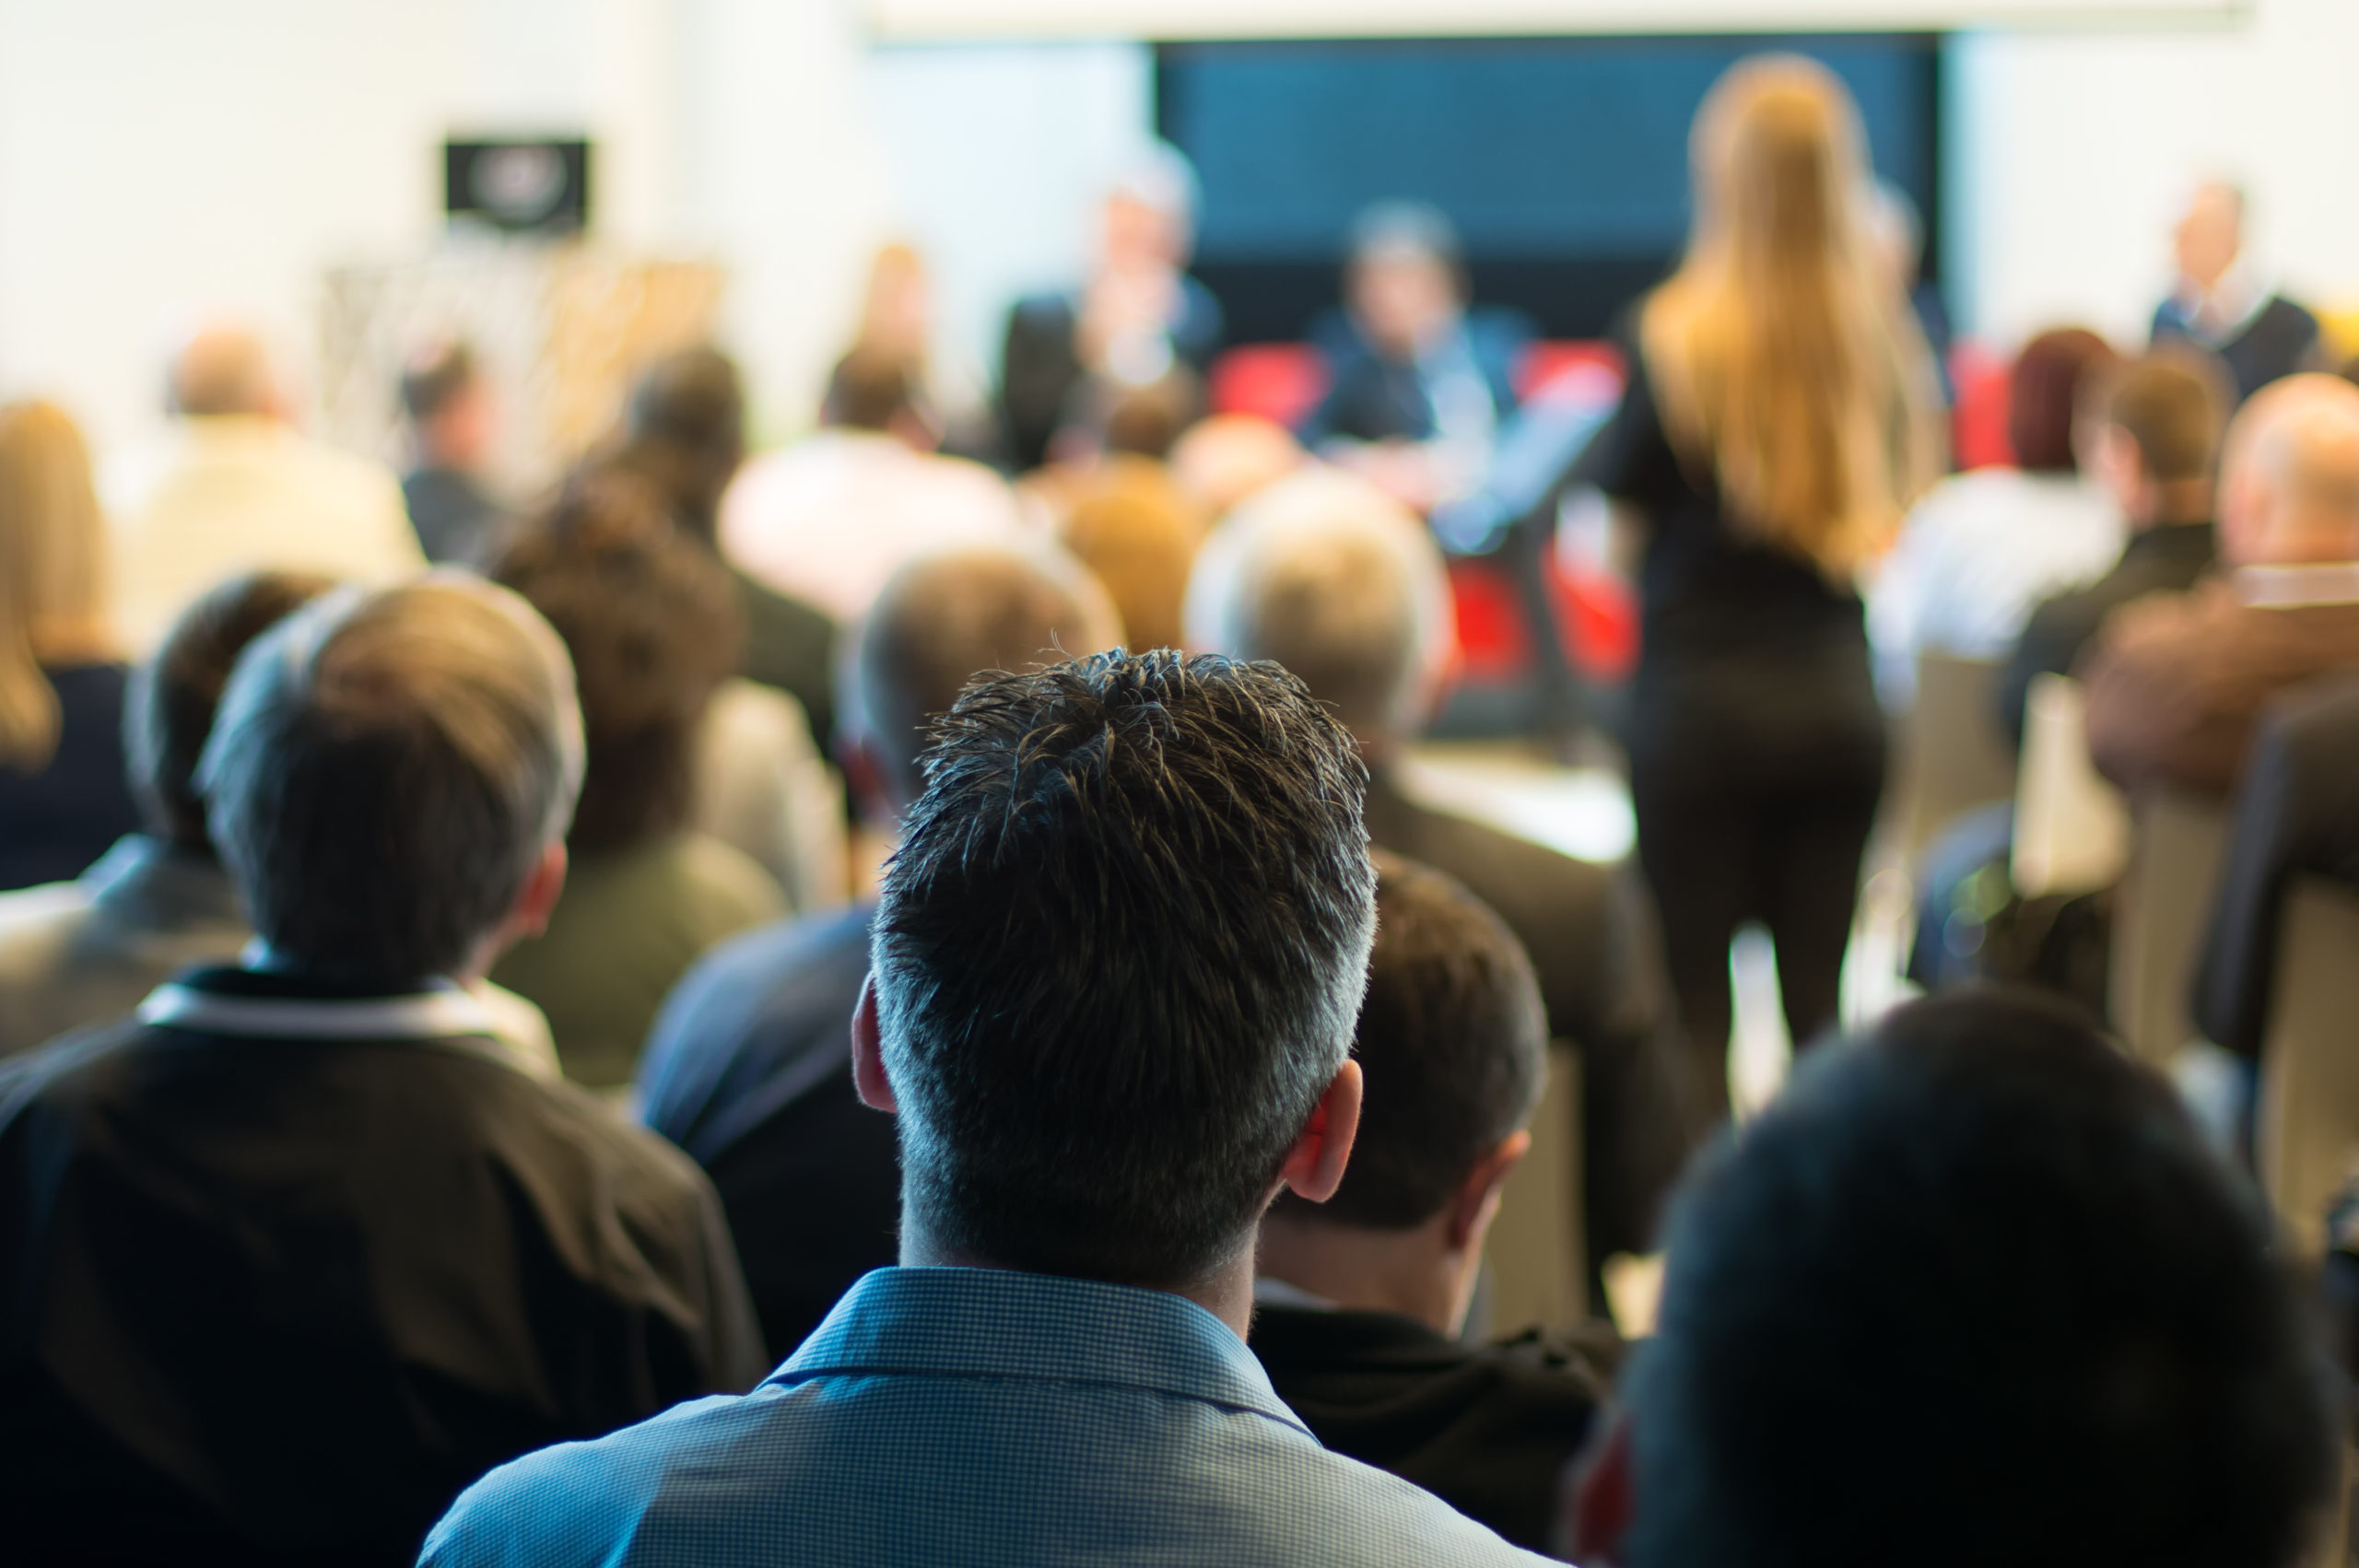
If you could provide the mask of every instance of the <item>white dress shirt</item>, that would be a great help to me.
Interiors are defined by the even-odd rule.
[[[118,632],[135,654],[151,651],[185,604],[231,575],[264,568],[305,570],[372,586],[398,579],[426,565],[394,475],[381,464],[311,443],[275,419],[235,415],[182,419],[164,440],[109,465],[103,476],[106,507],[113,526]]]
[[[919,451],[888,434],[832,427],[750,462],[733,483],[721,506],[720,535],[724,553],[745,572],[779,592],[804,599],[846,624],[863,616],[887,579],[905,562],[933,548],[966,544],[1013,544],[1028,538],[1013,489],[995,474],[978,463]]]

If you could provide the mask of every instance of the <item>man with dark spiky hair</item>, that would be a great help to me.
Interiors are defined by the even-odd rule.
[[[1366,778],[1348,734],[1276,666],[1119,651],[975,683],[941,721],[874,918],[872,975],[852,1023],[854,1080],[867,1103],[898,1114],[903,1171],[902,1267],[870,1273],[774,1376],[746,1398],[701,1403],[598,1443],[550,1450],[494,1473],[466,1495],[428,1540],[427,1563],[864,1564],[1499,1564],[1533,1561],[1411,1485],[1325,1451],[1276,1396],[1244,1344],[1261,1217],[1282,1190],[1322,1201],[1339,1187],[1358,1117],[1360,1072],[1347,1058],[1374,927],[1373,881],[1359,810]]]

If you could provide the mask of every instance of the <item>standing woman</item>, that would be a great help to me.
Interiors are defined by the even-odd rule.
[[[1767,56],[1739,64],[1708,94],[1693,130],[1696,225],[1682,268],[1643,303],[1627,352],[1629,380],[1622,407],[1584,460],[1586,475],[1642,525],[1643,653],[1636,678],[1629,744],[1639,856],[1661,908],[1671,975],[1687,1026],[1694,1105],[1702,1122],[1726,1118],[1730,939],[1747,919],[1765,921],[1773,938],[1787,1023],[1798,1045],[1834,1024],[1861,859],[1883,786],[1886,745],[1856,581],[1939,469],[1940,439],[1931,359],[1910,311],[1873,256],[1864,216],[1871,188],[1855,106],[1832,73],[1798,56]]]
[[[87,446],[70,417],[51,404],[29,403],[0,408],[0,891],[74,878],[138,822],[127,782],[122,735],[126,668],[115,656],[108,627],[104,532],[94,493]]]

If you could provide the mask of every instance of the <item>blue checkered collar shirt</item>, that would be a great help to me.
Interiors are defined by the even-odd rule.
[[[1168,1293],[1003,1270],[904,1267],[867,1274],[793,1356],[750,1396],[698,1400],[599,1440],[548,1448],[496,1470],[467,1492],[429,1537],[422,1562],[431,1568],[721,1568],[815,1564],[839,1568],[1132,1564],[1170,1568],[1356,1568],[1380,1563],[1472,1568],[1541,1563],[1411,1484],[1323,1449],[1274,1393],[1257,1362],[1227,1326],[1196,1304]]]

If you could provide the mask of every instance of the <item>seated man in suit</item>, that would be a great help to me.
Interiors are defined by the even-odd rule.
[[[1498,428],[1517,406],[1513,376],[1531,334],[1522,319],[1509,312],[1468,310],[1464,259],[1455,229],[1441,213],[1419,203],[1382,203],[1356,221],[1345,277],[1346,309],[1314,330],[1314,341],[1328,358],[1331,379],[1328,393],[1302,427],[1304,443],[1359,471],[1421,513],[1473,490],[1483,477]]]
[[[2255,265],[2245,244],[2246,197],[2235,184],[2211,180],[2195,189],[2174,233],[2175,291],[2156,309],[2151,332],[2154,345],[2192,344],[2217,356],[2233,380],[2236,399],[2240,404],[2271,381],[2303,371],[2326,369],[2319,322],[2310,311],[2272,290]]]
[[[1279,1395],[1327,1446],[1413,1480],[1521,1546],[1548,1548],[1562,1471],[1584,1441],[1606,1387],[1602,1371],[1574,1349],[1531,1335],[1494,1348],[1458,1343],[1502,1185],[1526,1151],[1545,1071],[1545,1019],[1528,958],[1497,917],[1442,873],[1377,852],[1379,927],[1354,1047],[1367,1086],[1352,1164],[1337,1194],[1319,1206],[1285,1195],[1263,1223],[1251,1344]]]
[[[399,383],[399,403],[408,427],[414,462],[400,482],[410,521],[428,560],[468,563],[477,560],[503,524],[505,509],[487,490],[484,481],[497,430],[494,394],[470,347],[462,341],[445,340],[425,346],[405,366]]]
[[[0,1492],[12,1551],[26,1562],[406,1564],[448,1500],[487,1468],[543,1444],[593,1435],[699,1394],[748,1386],[765,1363],[718,1201],[689,1161],[574,1091],[525,1075],[492,1040],[493,1021],[464,988],[504,945],[544,920],[565,878],[564,829],[581,772],[581,726],[567,661],[552,631],[512,595],[471,579],[436,577],[389,591],[330,594],[286,619],[247,650],[229,684],[197,776],[212,833],[258,935],[242,964],[192,971],[152,993],[135,1014],[0,1065]]]
[[[2341,1400],[2260,1211],[2194,1128],[2167,1082],[2129,1059],[2075,1008],[2027,993],[1989,992],[1918,1002],[1891,1015],[1855,1048],[1818,1053],[1790,1089],[1694,1174],[1674,1222],[1655,1330],[1622,1377],[1623,1421],[1581,1490],[1574,1559],[1625,1568],[1809,1564],[1815,1568],[2287,1568],[2307,1558],[2340,1469],[2335,1432]]]
[[[1357,1117],[1361,1074],[1347,1054],[1374,928],[1374,878],[1358,814],[1363,774],[1347,735],[1291,675],[1270,666],[1115,650],[1028,673],[980,677],[940,722],[874,916],[872,975],[852,1020],[853,1076],[863,1101],[898,1114],[903,1157],[902,1266],[866,1275],[772,1379],[748,1398],[710,1400],[598,1442],[547,1450],[478,1482],[428,1539],[424,1564],[696,1562],[704,1568],[1031,1563],[1536,1563],[1411,1484],[1324,1450],[1278,1398],[1245,1343],[1261,1217],[1284,1188],[1318,1201],[1337,1189]]]
[[[2222,463],[2221,548],[2234,573],[2187,593],[2153,597],[2113,616],[2084,666],[2091,750],[2099,771],[2132,794],[2165,785],[2216,799],[2235,786],[2261,711],[2273,698],[2313,676],[2359,666],[2359,388],[2332,376],[2303,375],[2274,383],[2250,399],[2230,430]]]
[[[874,903],[762,929],[715,949],[677,985],[656,1022],[640,1065],[637,1093],[645,1124],[678,1143],[705,1168],[722,1196],[768,1342],[783,1353],[799,1345],[862,1274],[895,1262],[901,1196],[893,1122],[861,1105],[852,1080],[851,1018],[868,971]],[[1122,630],[1098,585],[1060,556],[962,548],[913,562],[890,580],[860,631],[846,674],[847,761],[870,820],[888,832],[924,787],[918,761],[927,729],[979,670],[1030,667],[1054,651],[1119,646]]]
[[[1677,1083],[1679,1040],[1650,901],[1627,872],[1595,865],[1418,802],[1403,780],[1404,753],[1444,693],[1456,650],[1447,579],[1438,549],[1418,521],[1358,479],[1312,471],[1263,490],[1207,541],[1190,582],[1187,619],[1191,646],[1284,663],[1351,728],[1371,773],[1366,819],[1376,846],[1448,872],[1497,913],[1532,957],[1552,1037],[1574,1044],[1582,1055],[1582,1188],[1592,1273],[1613,1253],[1651,1250],[1657,1209],[1687,1152]]]
[[[2001,675],[1998,689],[1999,722],[2019,748],[2022,743],[2029,685],[2041,673],[2069,674],[2113,611],[2149,594],[2189,591],[2214,566],[2214,473],[2225,414],[2224,392],[2212,366],[2184,350],[2153,352],[2124,369],[2096,405],[2101,427],[2093,440],[2095,466],[2126,521],[2130,534],[2113,567],[2095,581],[2047,600],[2033,610]]]

